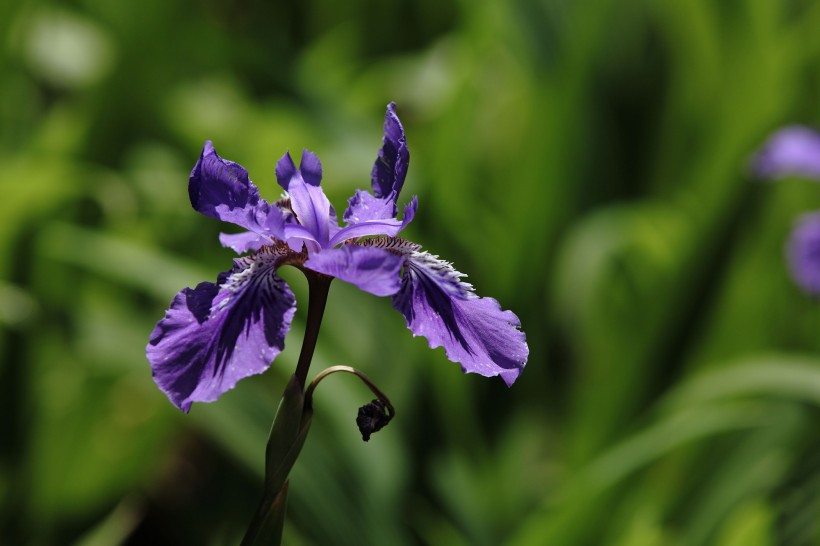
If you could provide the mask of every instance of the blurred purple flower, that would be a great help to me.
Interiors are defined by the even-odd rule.
[[[391,102],[385,116],[383,145],[372,170],[372,192],[357,190],[343,216],[346,226],[339,227],[336,213],[320,186],[322,171],[318,157],[304,150],[298,169],[288,152],[276,164],[276,178],[287,194],[273,205],[264,200],[242,166],[219,157],[209,140],[190,175],[189,194],[193,208],[202,214],[244,227],[243,233],[219,236],[222,244],[245,256],[234,260],[234,268],[219,275],[216,283],[205,282],[177,293],[163,319],[155,326],[146,349],[156,383],[175,405],[187,412],[193,402],[211,402],[233,387],[239,379],[263,372],[282,350],[295,310],[295,296],[275,271],[285,264],[340,279],[378,296],[392,296],[393,307],[402,313],[412,334],[426,337],[431,348],[443,346],[449,360],[461,363],[463,371],[501,377],[509,386],[516,380],[527,362],[528,347],[517,316],[510,311],[503,311],[495,299],[478,297],[451,264],[421,250],[421,246],[396,236],[413,218],[418,203],[415,197],[405,206],[402,220],[397,220],[397,200],[407,172],[409,157],[404,131]]]
[[[800,126],[789,126],[778,131],[770,137],[753,161],[753,166],[757,175],[766,178],[778,178],[791,175],[804,177],[820,181],[820,134],[808,128]],[[798,219],[787,246],[786,254],[791,275],[796,283],[809,294],[820,295],[820,211],[802,216]]]
[[[808,128],[801,126],[790,126],[779,130],[770,137],[761,150],[754,158],[754,170],[760,176],[766,178],[776,178],[792,175],[805,177],[820,180],[820,134]]]
[[[792,277],[799,286],[808,293],[815,295],[820,295],[820,212],[814,212],[802,216],[798,219],[790,237],[787,247],[787,257]]]

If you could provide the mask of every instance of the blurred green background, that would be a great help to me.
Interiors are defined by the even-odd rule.
[[[386,103],[394,99],[407,132],[412,162],[403,196],[420,195],[420,209],[406,235],[465,271],[481,295],[492,296],[521,317],[531,350],[528,368],[510,390],[499,380],[467,375],[421,338],[413,338],[389,302],[335,282],[312,372],[334,364],[352,364],[370,375],[395,401],[398,418],[365,445],[353,419],[370,394],[352,378],[336,376],[321,384],[312,433],[292,476],[285,542],[292,545],[479,545],[747,546],[820,544],[820,303],[801,293],[788,279],[782,248],[797,215],[820,207],[818,187],[802,180],[755,183],[747,172],[749,157],[771,131],[789,122],[820,126],[820,2],[792,0],[519,0],[481,3],[462,0],[239,2],[143,0],[139,2],[18,0],[0,6],[0,543],[43,545],[238,544],[260,496],[265,439],[279,395],[296,362],[304,314],[299,312],[285,351],[265,375],[245,380],[214,404],[199,404],[184,416],[154,387],[143,351],[150,332],[175,293],[229,268],[232,252],[217,245],[221,223],[194,213],[187,200],[187,177],[205,140],[212,139],[221,155],[245,165],[267,199],[278,197],[273,168],[285,150],[313,149],[324,162],[324,188],[339,211],[355,188],[367,188]],[[294,270],[284,273],[305,310],[305,280]]]

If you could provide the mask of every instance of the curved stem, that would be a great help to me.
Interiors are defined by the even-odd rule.
[[[365,383],[374,395],[385,404],[386,408],[389,410],[391,420],[395,413],[395,409],[389,399],[372,381],[367,375],[352,367],[344,365],[337,365],[328,368],[319,373],[306,390],[304,403],[306,407],[312,407],[312,396],[315,389],[324,378],[334,373],[341,372],[351,373],[356,376]]]
[[[309,295],[308,309],[305,332],[300,354],[296,368],[295,375],[302,388],[304,388],[309,369],[316,345],[323,315],[327,300],[330,284],[333,278],[329,276],[302,269],[308,281]]]

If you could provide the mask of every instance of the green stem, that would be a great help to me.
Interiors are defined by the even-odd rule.
[[[306,379],[315,349],[332,277],[302,269],[308,281],[309,297],[306,325],[301,351],[295,372],[285,389],[272,426],[266,450],[265,487],[261,502],[241,544],[243,546],[277,546],[281,544],[287,500],[288,476],[303,446],[310,426],[312,411],[309,405],[305,405],[304,394]]]

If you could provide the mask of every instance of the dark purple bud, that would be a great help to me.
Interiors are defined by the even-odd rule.
[[[362,435],[363,441],[367,442],[370,438],[371,434],[380,430],[389,423],[394,415],[381,400],[376,399],[370,403],[360,408],[356,420],[357,425]]]

